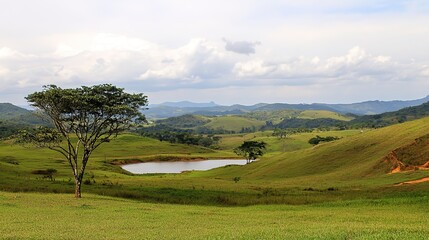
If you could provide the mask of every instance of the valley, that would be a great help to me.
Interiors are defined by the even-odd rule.
[[[79,211],[97,211],[100,215],[109,206],[124,212],[120,214],[108,213],[111,217],[133,216],[131,209],[157,209],[155,224],[167,217],[199,209],[201,216],[210,216],[213,211],[225,211],[224,217],[213,219],[203,224],[222,224],[230,214],[238,214],[242,220],[251,222],[250,216],[254,214],[262,216],[269,212],[283,213],[279,223],[284,227],[289,218],[303,216],[302,221],[307,222],[321,217],[330,227],[319,233],[321,226],[315,225],[304,234],[293,229],[304,223],[299,221],[285,228],[283,232],[274,231],[268,224],[275,216],[261,217],[260,228],[240,236],[244,238],[254,238],[260,234],[277,238],[283,237],[304,238],[317,235],[322,238],[362,237],[377,236],[388,238],[396,236],[397,232],[390,230],[393,223],[387,213],[397,209],[396,204],[403,206],[398,213],[407,221],[416,222],[422,212],[416,213],[428,203],[429,182],[425,181],[429,174],[427,153],[429,125],[428,117],[379,128],[356,128],[342,129],[337,127],[308,129],[304,131],[289,130],[285,136],[276,136],[273,129],[257,130],[257,124],[269,121],[280,123],[282,118],[314,119],[330,117],[339,121],[350,122],[354,120],[342,115],[325,111],[282,110],[271,112],[257,112],[250,116],[228,116],[214,117],[189,115],[159,121],[177,129],[196,131],[200,126],[230,127],[231,133],[216,134],[218,141],[211,147],[162,141],[130,132],[119,135],[117,139],[103,145],[93,153],[84,177],[83,200],[73,201],[74,183],[71,178],[70,167],[61,155],[48,150],[17,145],[11,137],[0,142],[0,197],[3,203],[0,207],[7,219],[13,211],[13,207],[22,205],[21,200],[13,200],[15,195],[19,199],[31,198],[40,203],[47,193],[52,195],[53,210],[41,203],[17,214],[18,218],[35,211],[47,217],[62,209],[60,202],[65,202],[67,207]],[[267,149],[264,156],[257,161],[244,165],[230,165],[205,171],[189,171],[167,174],[157,173],[137,175],[123,170],[120,165],[156,161],[189,161],[209,159],[240,159],[232,150],[244,141],[266,141]],[[354,224],[349,229],[340,224],[341,217],[330,218],[332,212],[339,214],[349,213],[352,219],[365,219],[376,226]],[[427,234],[422,228],[424,220],[401,230],[400,236],[418,237]],[[236,237],[232,229],[220,233],[214,229],[193,236],[198,239],[206,234],[213,236]],[[333,137],[338,140],[311,145],[308,140],[316,136]],[[22,229],[8,236],[12,237],[23,236],[32,232]],[[182,221],[197,221],[198,218],[181,216]],[[239,225],[233,229],[250,229],[250,224]],[[246,126],[253,127],[250,132],[238,132]],[[50,168],[54,170],[51,177],[46,177]],[[14,225],[3,223],[3,230]],[[386,218],[382,225],[378,218]],[[186,238],[183,231],[178,238]],[[119,226],[124,226],[124,222],[118,221]]]

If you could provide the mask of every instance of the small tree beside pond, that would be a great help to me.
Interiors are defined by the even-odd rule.
[[[244,141],[240,146],[234,149],[234,152],[238,155],[244,157],[247,161],[247,163],[251,163],[250,162],[255,160],[259,157],[263,156],[265,152],[266,148],[266,143],[262,141]]]

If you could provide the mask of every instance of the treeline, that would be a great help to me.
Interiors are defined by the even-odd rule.
[[[18,124],[7,121],[0,121],[0,139],[3,139],[11,136],[17,133],[18,133],[18,131],[26,127],[26,125],[22,124]]]
[[[212,148],[217,148],[219,140],[222,138],[211,134],[195,134],[193,130],[186,129],[186,130],[182,129],[178,129],[169,127],[165,125],[158,125],[156,126],[146,127],[138,129],[137,131],[140,135],[156,139],[160,141],[166,141],[172,143],[186,144],[191,145],[195,145]]]
[[[389,112],[381,114],[360,116],[360,117],[350,121],[350,125],[356,128],[360,127],[371,128],[378,128],[414,120],[429,116],[429,102],[428,102],[418,106],[404,108],[400,110],[393,112]]]
[[[166,125],[175,128],[193,128],[201,126],[209,122],[210,122],[210,120],[201,116],[194,115],[188,114],[184,114],[186,115],[159,120],[156,121],[156,124],[161,125]]]

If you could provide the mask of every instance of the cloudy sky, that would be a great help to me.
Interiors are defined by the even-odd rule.
[[[416,99],[429,95],[429,1],[425,0],[263,0],[206,1],[200,0],[160,0],[156,1],[134,0],[77,0],[69,1],[47,0],[30,1],[26,0],[0,0],[0,102],[10,102],[20,105],[25,105],[25,96],[32,92],[41,90],[43,85],[54,84],[64,88],[105,83],[110,83],[123,87],[130,92],[142,92],[149,96],[150,103],[188,100],[196,102],[214,101],[220,104],[251,104],[262,102],[310,103],[314,102],[345,103],[371,100]]]

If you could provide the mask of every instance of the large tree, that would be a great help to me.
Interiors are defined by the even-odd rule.
[[[128,129],[138,122],[145,121],[144,115],[142,115],[140,110],[147,105],[147,97],[142,94],[131,94],[124,92],[124,89],[108,84],[102,84],[89,87],[83,86],[79,88],[69,89],[63,89],[54,85],[44,86],[43,91],[30,94],[26,98],[30,104],[40,110],[42,114],[48,118],[54,127],[50,128],[43,127],[33,131],[23,131],[20,136],[20,141],[26,143],[32,143],[40,147],[46,147],[62,154],[67,160],[72,170],[75,182],[75,198],[81,198],[81,184],[88,161],[92,152],[102,144],[116,137],[119,133]]]
[[[247,163],[249,163],[254,160],[263,155],[266,149],[266,143],[262,141],[244,141],[240,146],[234,149],[234,152],[238,155],[245,157],[247,161]]]

